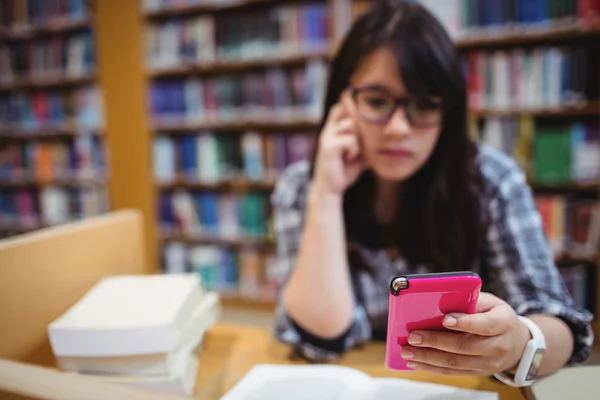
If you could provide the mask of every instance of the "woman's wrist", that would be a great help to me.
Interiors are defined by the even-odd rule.
[[[343,193],[338,193],[334,191],[328,190],[324,184],[318,181],[314,181],[310,188],[309,195],[309,203],[311,206],[315,205],[319,207],[339,207],[342,205],[343,197]]]

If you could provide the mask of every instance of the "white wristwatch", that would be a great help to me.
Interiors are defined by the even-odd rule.
[[[532,337],[527,344],[516,371],[514,378],[504,372],[493,374],[497,379],[506,384],[511,386],[518,387],[530,386],[537,378],[539,373],[539,369],[546,349],[546,345],[544,335],[538,326],[531,320],[522,316],[518,316],[519,320],[526,325],[530,332]]]

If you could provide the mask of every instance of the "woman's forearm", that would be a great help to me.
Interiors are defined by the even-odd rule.
[[[354,299],[347,259],[342,203],[343,197],[323,193],[314,187],[308,197],[306,219],[297,261],[292,273],[284,289],[283,301],[287,312],[301,327],[315,335],[325,338],[337,337],[348,328],[353,318]]]
[[[567,325],[560,319],[556,317],[545,315],[528,315],[527,317],[536,323],[542,331],[544,335],[546,344],[546,349],[539,372],[540,376],[548,375],[558,371],[567,363],[573,351],[574,341],[571,331]]]

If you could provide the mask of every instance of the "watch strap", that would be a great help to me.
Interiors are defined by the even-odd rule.
[[[511,386],[518,387],[528,386],[532,384],[537,377],[539,368],[546,346],[544,335],[540,328],[530,319],[522,316],[518,316],[519,320],[528,328],[532,337],[527,343],[523,354],[520,360],[514,375],[503,372],[493,374],[497,379],[506,384]]]

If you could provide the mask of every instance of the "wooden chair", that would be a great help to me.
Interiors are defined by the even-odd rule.
[[[141,213],[134,210],[125,210],[42,230],[0,241],[0,330],[2,339],[0,343],[0,358],[46,366],[56,366],[47,335],[47,325],[64,312],[87,292],[102,276],[120,274],[141,274],[146,272],[143,238],[143,223]]]

